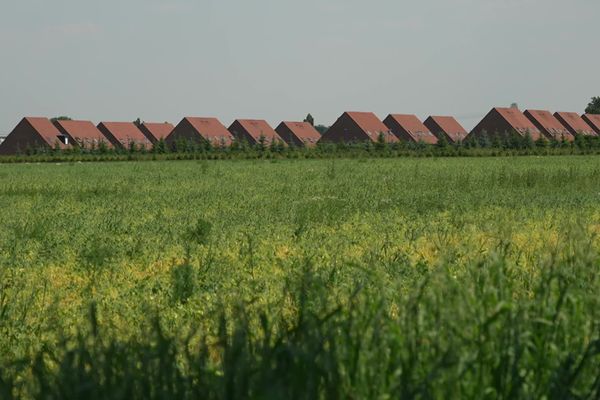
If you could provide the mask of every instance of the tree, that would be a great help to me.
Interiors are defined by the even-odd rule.
[[[315,126],[315,128],[322,136],[328,129],[328,127],[323,125],[319,125],[321,124]]]
[[[165,138],[160,138],[157,143],[154,144],[152,148],[153,152],[160,154],[166,153],[167,149],[167,145],[164,139]]]
[[[257,141],[257,144],[256,146],[260,152],[266,150],[267,146],[267,140],[265,136],[261,133]]]
[[[544,136],[540,135],[540,136],[535,142],[535,146],[539,148],[547,148],[549,143]]]
[[[441,148],[447,148],[449,144],[447,139],[445,135],[442,134],[438,139],[437,146]]]
[[[377,140],[375,145],[376,149],[381,150],[385,149],[387,145],[386,140],[385,134],[382,132],[381,131],[378,135]]]
[[[531,149],[535,147],[535,142],[532,137],[531,133],[528,131],[527,131],[523,139],[522,144],[523,142],[523,147],[527,149]]]
[[[51,122],[67,120],[71,120],[73,119],[67,116],[58,116],[50,119]]]
[[[304,122],[308,122],[309,123],[313,126],[314,126],[314,120],[313,116],[309,113],[304,120]]]
[[[593,97],[585,110],[585,113],[592,114],[600,114],[600,96],[598,97]]]

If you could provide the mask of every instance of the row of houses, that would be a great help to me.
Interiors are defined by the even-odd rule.
[[[509,108],[495,107],[468,133],[453,116],[430,116],[422,123],[415,115],[401,114],[390,114],[382,122],[372,113],[346,112],[327,130],[320,140],[326,142],[353,142],[370,140],[375,141],[383,139],[387,142],[421,142],[434,145],[442,138],[450,143],[456,143],[471,139],[495,136],[519,135],[524,137],[529,134],[534,141],[543,138],[549,139],[573,141],[576,135],[593,136],[600,135],[600,115],[587,114],[581,115],[574,112],[557,112],[553,114],[545,110],[527,110],[523,113],[517,108]]]
[[[431,116],[422,122],[413,114],[390,114],[382,121],[372,112],[344,112],[322,136],[309,122],[281,122],[274,130],[265,120],[237,119],[227,129],[217,118],[184,117],[176,127],[169,123],[100,122],[96,127],[91,121],[58,120],[52,121],[47,118],[24,117],[0,145],[0,154],[17,154],[31,148],[55,148],[68,149],[76,146],[86,148],[104,146],[117,149],[133,145],[149,148],[163,139],[169,147],[181,141],[201,143],[209,142],[214,146],[228,146],[236,140],[244,141],[253,146],[261,142],[268,145],[276,140],[291,146],[313,146],[320,142],[340,143],[347,142],[384,141],[390,143],[401,141],[435,144],[442,138],[451,144],[486,135],[531,135],[533,141],[542,138],[573,141],[576,135],[600,136],[600,115],[585,114],[581,116],[573,112],[558,112],[553,114],[544,110],[527,110],[523,112],[516,108],[496,108],[492,109],[469,134],[453,116]]]
[[[172,146],[181,141],[201,143],[209,142],[215,146],[230,146],[234,140],[242,140],[253,146],[261,142],[267,145],[276,141],[295,146],[314,146],[321,137],[319,133],[310,123],[283,121],[275,130],[264,120],[238,119],[227,129],[217,118],[185,117],[176,127],[167,122],[161,123],[144,122],[139,124],[131,122],[101,122],[96,126],[91,121],[71,120],[52,120],[42,117],[24,117],[0,145],[0,155],[18,154],[29,149],[52,148],[68,149],[73,147],[96,148],[103,146],[109,149],[125,149],[133,144],[137,147],[149,148],[163,139],[168,146]]]
[[[600,135],[600,115],[588,114],[580,115],[575,112],[557,112],[553,114],[549,111],[543,110],[528,110],[522,112],[516,108],[495,108],[469,133],[474,137],[480,137],[486,133],[503,132],[513,132],[523,136],[529,134],[535,140],[541,138],[572,141],[576,135],[593,136]]]

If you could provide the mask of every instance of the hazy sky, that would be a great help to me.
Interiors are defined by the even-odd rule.
[[[276,125],[280,120],[299,120],[311,111],[317,123],[330,124],[345,110],[374,111],[383,119],[389,112],[414,113],[423,119],[431,114],[454,115],[469,129],[493,106],[517,102],[521,108],[539,108],[582,112],[591,96],[600,95],[600,54],[597,50],[600,27],[600,0],[302,0],[203,1],[181,0],[0,0],[0,133],[7,134],[24,115],[47,116],[67,115],[77,119],[116,120],[178,121],[184,116],[217,116],[227,126],[236,118],[263,118]]]

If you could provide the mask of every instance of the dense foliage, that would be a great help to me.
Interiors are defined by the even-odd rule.
[[[573,142],[541,139],[534,141],[528,134],[524,137],[515,135],[506,137],[488,136],[450,145],[445,139],[434,145],[407,142],[387,143],[383,141],[360,143],[319,143],[316,147],[302,148],[284,145],[280,142],[267,143],[265,140],[252,147],[245,142],[234,141],[231,146],[224,147],[184,140],[179,141],[169,146],[162,140],[156,143],[151,149],[141,148],[131,142],[125,150],[108,148],[103,142],[96,148],[49,149],[29,149],[21,154],[10,156],[0,156],[0,163],[42,162],[97,161],[153,160],[219,160],[234,159],[238,160],[249,159],[308,159],[372,157],[394,158],[399,157],[479,157],[488,156],[600,154],[600,136],[588,136],[578,135]]]
[[[597,398],[600,394],[600,242],[600,164],[595,156],[558,157],[438,158],[198,161],[138,163],[75,163],[2,165],[0,174],[0,398],[446,398]]]
[[[591,101],[590,102],[586,108],[585,112],[591,114],[600,114],[600,96],[596,97],[592,97]]]

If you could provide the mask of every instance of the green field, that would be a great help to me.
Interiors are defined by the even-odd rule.
[[[544,398],[598,398],[600,389],[600,160],[597,156],[544,157],[128,162],[0,165],[0,397],[81,398]]]

